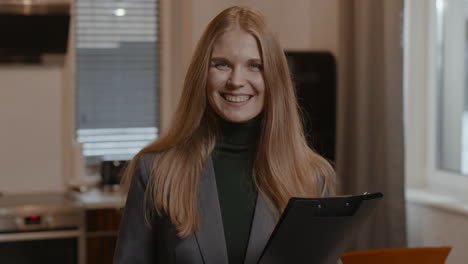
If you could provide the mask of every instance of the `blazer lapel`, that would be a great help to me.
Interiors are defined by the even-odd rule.
[[[257,199],[249,240],[244,263],[247,264],[256,264],[269,238],[275,227],[276,223],[276,218],[274,214],[261,194],[258,194]]]
[[[198,231],[195,232],[195,236],[198,244],[205,264],[227,264],[228,262],[227,252],[223,226],[221,212],[219,203],[215,175],[211,158],[209,158],[203,172],[200,180],[199,197],[199,219],[200,221]]]

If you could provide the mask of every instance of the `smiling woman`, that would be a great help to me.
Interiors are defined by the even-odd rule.
[[[195,51],[185,79],[182,95],[172,124],[161,137],[140,151],[131,162],[124,178],[124,184],[129,190],[115,256],[115,263],[256,263],[281,213],[291,197],[322,197],[334,194],[335,182],[334,170],[326,160],[309,148],[305,139],[296,99],[285,55],[276,37],[266,26],[263,16],[251,9],[242,7],[232,7],[223,11],[211,21],[202,36]]]
[[[264,94],[265,86],[263,77],[260,51],[255,38],[250,34],[240,29],[236,29],[225,33],[214,43],[210,68],[208,75],[208,100],[210,105],[217,114],[226,120],[234,122],[245,122],[255,117],[263,110],[264,104]]]

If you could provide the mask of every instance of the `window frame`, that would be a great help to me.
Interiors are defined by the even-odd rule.
[[[467,196],[468,186],[468,176],[453,172],[439,169],[437,165],[437,116],[438,102],[437,94],[438,90],[437,55],[437,20],[436,0],[426,1],[411,1],[405,0],[405,9],[404,51],[405,97],[405,135],[406,149],[405,154],[406,172],[406,188],[422,188],[437,192],[449,193],[455,196]],[[423,32],[416,37],[418,31]]]

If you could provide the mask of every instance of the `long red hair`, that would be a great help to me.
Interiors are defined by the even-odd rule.
[[[278,213],[284,209],[290,197],[311,197],[326,196],[334,193],[335,179],[334,170],[327,161],[308,147],[304,134],[298,106],[285,55],[275,35],[267,28],[264,18],[257,12],[249,8],[236,6],[224,10],[209,23],[198,43],[187,72],[180,101],[169,129],[156,140],[140,151],[129,164],[122,183],[128,188],[138,160],[141,155],[148,152],[156,152],[146,192],[146,201],[153,201],[147,204],[147,209],[167,214],[178,229],[180,237],[185,237],[196,231],[198,224],[198,210],[197,205],[198,187],[202,170],[214,148],[217,131],[215,114],[207,102],[206,86],[211,54],[214,42],[225,32],[239,28],[251,34],[256,38],[262,55],[266,97],[259,144],[253,167],[253,180],[258,191]]]

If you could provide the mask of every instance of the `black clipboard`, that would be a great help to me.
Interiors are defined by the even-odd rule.
[[[259,259],[258,264],[280,264],[291,263],[300,264],[304,263],[311,264],[336,264],[342,254],[346,251],[350,241],[359,228],[365,225],[365,222],[379,203],[384,194],[377,193],[365,194],[362,195],[322,198],[291,198],[282,214]]]

